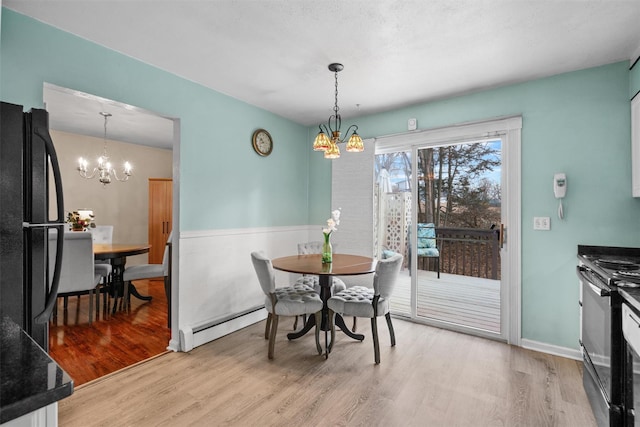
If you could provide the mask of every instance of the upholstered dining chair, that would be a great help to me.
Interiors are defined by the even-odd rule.
[[[318,293],[312,288],[306,285],[298,285],[283,287],[276,287],[275,274],[271,261],[262,252],[252,252],[251,257],[261,288],[265,295],[265,308],[268,314],[265,330],[265,339],[269,339],[268,352],[268,359],[274,359],[275,339],[279,316],[314,315],[316,322],[315,337],[318,354],[322,354],[322,348],[319,342],[319,326],[322,322],[322,313],[323,303]]]
[[[323,242],[319,241],[311,241],[311,242],[298,243],[298,255],[317,254],[321,254],[322,252]],[[295,280],[295,285],[306,285],[312,287],[320,295],[320,290],[319,277],[316,275],[303,275]],[[332,280],[331,293],[334,294],[342,290],[346,289],[346,285],[340,278],[332,276]],[[294,322],[293,329],[296,330],[299,316],[296,316]],[[306,323],[306,316],[303,316],[303,324]],[[337,245],[333,245],[334,250]],[[354,327],[355,329],[355,322]]]
[[[344,316],[350,316],[370,318],[371,322],[374,350],[374,359],[376,364],[380,364],[380,355],[377,322],[377,316],[385,316],[390,334],[391,346],[395,346],[395,336],[389,310],[389,300],[393,292],[398,275],[402,265],[403,256],[397,253],[389,258],[378,260],[373,280],[373,289],[361,286],[356,286],[346,289],[331,297],[327,302],[331,334],[331,343],[326,350],[327,358],[335,339],[334,314],[338,313]]]
[[[113,239],[113,235],[114,225],[97,225],[94,227],[88,229],[91,234],[94,243],[112,243]]]
[[[108,297],[107,294],[108,288],[111,282],[112,274],[112,266],[109,260],[96,260],[94,263],[94,270],[102,276],[101,284],[105,294],[105,311],[107,304]],[[113,233],[114,225],[98,225],[93,228],[88,229],[91,234],[93,243],[106,244],[111,244],[113,239]],[[100,293],[100,289],[98,289],[98,293]]]
[[[132,281],[137,280],[159,278],[164,278],[164,286],[168,304],[168,310],[169,316],[168,320],[170,325],[171,299],[171,255],[173,231],[171,231],[168,237],[163,254],[163,260],[162,264],[143,264],[126,267],[123,273],[124,288],[123,297],[125,307],[129,307],[130,300],[129,291],[129,285]]]
[[[89,325],[93,319],[93,296],[95,292],[97,300],[96,305],[97,309],[96,320],[98,317],[99,295],[96,291],[102,276],[94,270],[94,258],[91,234],[84,232],[64,232],[60,238],[64,238],[62,264],[59,281],[58,296],[64,298],[64,310],[67,310],[69,296],[89,293]],[[56,241],[58,233],[50,231],[48,240],[49,266],[50,277],[52,278],[57,248]]]

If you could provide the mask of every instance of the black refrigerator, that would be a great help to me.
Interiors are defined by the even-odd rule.
[[[58,238],[54,272],[49,278],[48,234],[50,229],[57,229],[57,235],[62,237],[64,228],[64,208],[62,186],[57,158],[48,128],[48,113],[41,109],[33,109],[25,114],[22,106],[1,102],[0,110],[0,317],[9,317],[30,335],[48,353],[48,322],[56,300],[64,239]],[[49,183],[53,179],[56,194],[50,194]],[[50,205],[55,206],[56,218],[50,218]]]

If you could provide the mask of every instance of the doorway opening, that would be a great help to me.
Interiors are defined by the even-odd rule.
[[[173,183],[173,200],[168,203],[172,213],[162,225],[167,234],[179,224],[178,179],[172,173],[179,168],[179,119],[165,117],[147,110],[89,94],[45,83],[43,92],[53,141],[58,155],[63,181],[66,212],[88,207],[94,212],[96,225],[112,225],[114,244],[151,244],[149,234],[150,178],[162,178]],[[172,338],[172,329],[168,323],[169,315],[177,319],[177,304],[175,300],[169,308],[163,277],[156,279],[138,280],[134,283],[140,294],[152,297],[150,301],[131,298],[131,308],[122,310],[105,309],[104,298],[94,312],[99,313],[89,325],[88,310],[89,296],[70,297],[65,310],[62,298],[58,298],[58,314],[49,324],[49,352],[79,385],[165,352]],[[111,112],[109,132],[109,155],[116,163],[121,155],[131,159],[134,173],[127,182],[113,182],[105,187],[94,179],[82,179],[76,170],[78,156],[94,159],[102,143],[101,127],[94,128],[95,133],[81,126],[100,118],[99,111]],[[126,266],[158,262],[145,254],[126,257]],[[172,244],[173,260],[178,259],[178,238]],[[172,280],[173,295],[176,295],[177,280]],[[145,126],[154,129],[147,133]]]

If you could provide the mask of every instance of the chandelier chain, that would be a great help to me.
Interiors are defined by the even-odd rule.
[[[100,113],[103,115],[104,119],[104,127],[103,146],[103,157],[107,158],[107,123],[108,117],[112,115],[108,113]]]
[[[334,112],[337,117],[339,109],[338,104],[338,71],[335,71],[335,101]]]

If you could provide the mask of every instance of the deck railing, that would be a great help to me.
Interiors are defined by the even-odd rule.
[[[478,229],[456,228],[436,227],[436,241],[440,254],[439,267],[441,273],[445,273],[500,280],[500,254],[499,229]],[[436,263],[429,263],[432,267]]]

